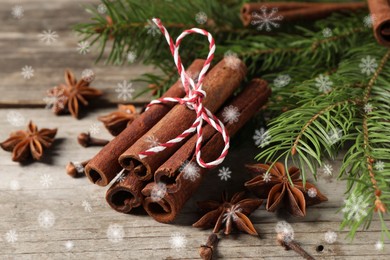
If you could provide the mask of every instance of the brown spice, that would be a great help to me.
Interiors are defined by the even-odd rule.
[[[98,120],[102,122],[105,126],[108,131],[114,136],[118,135],[137,118],[139,115],[133,105],[125,105],[119,104],[118,106],[118,110],[107,115],[102,116],[98,117]]]
[[[85,165],[91,160],[86,160],[88,161],[78,162],[69,162],[66,167],[66,171],[68,175],[74,178],[85,176]]]
[[[387,0],[368,0],[368,5],[370,10],[373,30],[374,30],[374,34],[376,38],[379,43],[385,46],[390,46],[390,2]]]
[[[199,251],[200,257],[205,260],[211,260],[214,253],[214,249],[217,245],[218,241],[219,240],[217,235],[213,233],[208,237],[206,244],[200,246]]]
[[[109,140],[102,139],[91,137],[90,133],[89,132],[87,133],[81,133],[79,134],[77,139],[79,144],[84,147],[95,146],[104,146],[109,143]]]

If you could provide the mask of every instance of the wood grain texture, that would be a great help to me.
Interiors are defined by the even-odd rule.
[[[242,188],[243,182],[251,177],[242,167],[244,163],[253,163],[252,158],[258,151],[252,142],[234,145],[223,166],[229,166],[233,173],[232,178],[226,182],[220,180],[216,169],[208,175],[197,193],[190,199],[174,224],[160,224],[144,214],[131,215],[119,214],[107,205],[104,198],[106,189],[92,184],[85,178],[71,179],[65,172],[65,165],[70,161],[82,161],[90,158],[98,152],[98,147],[84,148],[78,145],[76,138],[78,134],[89,130],[91,124],[98,124],[102,132],[96,137],[111,138],[96,117],[111,111],[107,108],[93,109],[80,121],[68,116],[55,117],[49,110],[37,108],[4,109],[0,110],[0,140],[6,139],[11,131],[19,130],[7,121],[7,116],[12,111],[21,113],[26,120],[32,119],[40,127],[59,128],[57,140],[43,161],[21,166],[11,161],[11,154],[0,150],[0,259],[198,259],[198,247],[205,242],[210,230],[203,231],[190,227],[200,216],[195,206],[195,201],[213,198],[218,199],[222,190],[227,189],[230,194]],[[135,77],[143,72],[152,71],[151,68],[135,65],[124,67],[94,65],[95,51],[83,56],[76,52],[78,38],[69,29],[72,24],[88,19],[79,2],[97,4],[97,1],[59,0],[52,1],[34,0],[0,0],[0,17],[2,24],[0,28],[0,106],[43,106],[42,98],[46,89],[62,81],[64,68],[72,68],[79,77],[84,68],[93,68],[97,75],[94,86],[108,92],[108,102],[118,102],[114,89],[118,82]],[[387,259],[390,253],[390,244],[386,242],[384,251],[377,251],[374,245],[380,237],[380,223],[375,217],[369,231],[359,232],[353,242],[345,239],[346,231],[338,232],[342,215],[336,211],[343,205],[345,183],[332,178],[319,178],[318,187],[330,200],[307,210],[307,217],[300,219],[293,218],[282,212],[275,215],[264,210],[264,205],[251,216],[260,238],[242,234],[233,234],[220,240],[216,255],[221,259],[302,259],[293,252],[284,250],[275,244],[274,228],[277,221],[284,219],[292,223],[296,238],[306,250],[318,259],[348,259],[352,260]],[[112,224],[123,226],[124,234],[123,240],[116,243],[110,242],[107,236],[107,229]],[[47,29],[55,30],[59,36],[58,41],[49,47],[39,41],[38,34]],[[37,216],[44,210],[52,211],[56,219],[54,225],[47,229],[40,227]],[[184,248],[177,250],[171,248],[170,239],[175,232],[182,234],[187,242]],[[19,73],[24,65],[32,65],[36,75],[30,80],[24,80]],[[11,15],[12,6],[20,4],[25,10],[22,20],[15,20]],[[324,233],[329,230],[337,232],[338,238],[335,244],[329,245],[324,242]],[[5,233],[14,229],[18,236],[14,243],[8,243]],[[51,184],[46,188],[40,183],[43,175],[51,176]],[[340,157],[332,163],[336,175],[340,165]],[[83,208],[83,200],[92,205],[90,213]],[[74,246],[70,251],[64,246],[67,241],[73,242]],[[21,186],[15,191],[10,185],[16,182]],[[322,252],[316,252],[317,245],[325,245]]]

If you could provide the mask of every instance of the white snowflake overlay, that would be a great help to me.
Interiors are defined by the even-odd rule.
[[[56,41],[57,41],[58,35],[56,32],[49,29],[50,30],[45,30],[40,34],[39,35],[40,40],[47,45],[50,45]]]
[[[57,88],[57,91],[49,92],[46,97],[43,98],[43,102],[44,101],[46,105],[45,108],[47,109],[51,109],[54,111],[59,108],[59,109],[63,109],[67,100],[66,96],[64,95],[64,91],[62,90],[58,90]]]
[[[26,121],[24,116],[19,112],[15,111],[9,111],[6,116],[7,120],[7,122],[11,125],[16,127],[20,127],[24,125],[25,125]]]
[[[199,24],[205,24],[207,22],[207,18],[208,18],[206,13],[202,12],[198,12],[195,16],[195,21]]]
[[[226,64],[229,68],[234,70],[239,69],[241,62],[241,61],[238,57],[237,53],[234,52],[230,50],[229,50],[224,53],[224,59]]]
[[[383,250],[384,247],[384,243],[381,241],[377,241],[375,245],[375,249],[379,251]]]
[[[333,168],[331,164],[324,164],[324,165],[321,169],[321,173],[322,173],[329,176],[333,175]]]
[[[82,203],[82,205],[85,211],[88,212],[92,212],[92,208],[90,203],[86,200],[83,200]]]
[[[157,35],[161,34],[160,30],[159,29],[156,24],[152,21],[151,20],[147,20],[147,25],[145,25],[145,29],[147,30],[147,34],[152,35],[150,36],[155,37]]]
[[[5,240],[9,243],[15,243],[18,239],[18,235],[16,231],[14,230],[9,230],[5,235]]]
[[[71,251],[72,250],[74,246],[74,242],[72,241],[67,241],[64,245],[67,251]]]
[[[12,9],[11,14],[15,19],[21,19],[24,15],[24,9],[23,7],[19,5],[14,5]]]
[[[90,49],[90,43],[87,41],[82,41],[78,43],[77,51],[81,54],[84,54],[82,55],[89,53]]]
[[[84,69],[82,72],[81,76],[84,81],[88,82],[92,82],[95,78],[96,75],[95,74],[93,70],[91,69]]]
[[[150,135],[145,138],[145,142],[149,144],[149,148],[153,148],[160,145],[160,143],[156,137],[152,135]]]
[[[19,181],[15,180],[12,180],[9,185],[10,189],[14,191],[20,190],[21,188]]]
[[[107,12],[107,8],[105,4],[99,4],[97,8],[97,11],[101,14],[105,14]]]
[[[329,76],[325,75],[319,75],[319,76],[315,78],[315,85],[319,90],[320,92],[327,93],[331,91],[332,89],[333,82],[330,80]]]
[[[260,130],[255,130],[255,135],[254,133],[253,140],[255,141],[255,145],[258,146],[260,146],[262,148],[266,146],[270,143],[271,136],[269,134],[268,129],[267,132],[264,128],[260,128]]]
[[[109,241],[113,243],[117,243],[123,240],[124,235],[125,237],[125,232],[122,226],[118,224],[110,224],[107,230],[106,234]]]
[[[376,20],[376,16],[374,15],[368,14],[370,15],[365,16],[363,20],[363,23],[365,27],[371,28],[373,24]]]
[[[366,74],[368,76],[374,73],[376,69],[378,66],[378,64],[375,58],[373,58],[369,55],[365,56],[367,57],[362,58],[360,63],[359,66],[360,69],[362,74]]]
[[[353,219],[357,221],[359,221],[364,217],[367,215],[367,208],[369,204],[365,201],[363,196],[358,196],[358,197],[354,194],[353,194],[346,200],[344,200],[345,204],[344,208],[342,210],[343,213],[346,214],[347,219],[351,220]]]
[[[324,234],[324,238],[325,240],[328,244],[332,244],[336,242],[337,238],[337,233],[333,231],[328,231]]]
[[[377,171],[383,171],[385,167],[384,162],[380,160],[379,160],[375,162],[374,167]]]
[[[278,75],[274,80],[273,82],[275,87],[280,88],[287,86],[290,82],[291,81],[291,77],[287,74],[281,74],[283,75]]]
[[[89,128],[89,133],[92,135],[98,135],[101,131],[101,130],[98,124],[96,123],[92,123]]]
[[[270,181],[271,181],[271,177],[272,177],[270,173],[271,172],[267,172],[263,174],[263,181],[267,183]]]
[[[228,168],[230,167],[223,167],[219,169],[219,173],[218,176],[219,176],[221,180],[225,180],[226,182],[230,177],[231,179],[231,175],[232,171]]]
[[[309,197],[314,198],[317,196],[317,189],[313,187],[309,189],[308,189],[307,193]]]
[[[118,99],[122,99],[124,101],[128,100],[133,98],[134,89],[131,82],[129,82],[125,80],[122,80],[124,81],[117,84],[117,88],[115,90],[118,94]]]
[[[21,74],[24,79],[29,79],[33,77],[34,75],[34,71],[32,67],[33,66],[27,66],[27,65],[23,67],[21,71]]]
[[[372,112],[374,108],[372,104],[371,103],[367,103],[366,105],[365,103],[363,110],[364,108],[365,113],[368,114]]]
[[[47,188],[51,186],[53,182],[53,178],[48,174],[44,174],[40,176],[40,181],[41,185],[45,188]]]
[[[171,248],[177,250],[179,250],[185,247],[187,243],[187,239],[186,238],[183,234],[176,232],[171,235],[170,240]]]
[[[155,201],[160,201],[165,195],[167,190],[166,185],[165,183],[159,182],[157,183],[156,183],[152,189],[151,193],[151,197],[152,201],[157,202]]]
[[[127,59],[128,63],[134,63],[137,58],[137,56],[135,52],[133,51],[129,51],[127,54]]]
[[[225,123],[232,124],[238,122],[240,114],[240,113],[237,107],[230,105],[229,106],[224,108],[222,115],[223,118]]]
[[[238,212],[242,212],[242,209],[241,209],[239,204],[237,204],[232,207],[227,209],[227,211],[223,216],[223,223],[225,223],[229,221],[229,220],[233,220],[232,222],[238,218],[237,213]]]
[[[77,173],[82,174],[83,174],[85,169],[84,168],[84,167],[81,162],[73,162],[73,164],[77,172]]]
[[[200,177],[200,169],[195,162],[185,161],[178,171],[183,172],[183,175],[184,179],[188,179],[194,182],[196,179]]]
[[[55,223],[55,216],[52,212],[48,210],[45,210],[41,212],[38,217],[38,222],[41,227],[48,229],[52,227]]]
[[[332,36],[333,34],[332,30],[329,28],[327,27],[322,30],[323,37],[328,38]]]
[[[124,169],[120,172],[119,172],[117,176],[118,176],[116,180],[116,182],[123,182],[125,179],[127,175],[126,173],[125,175],[125,169]]]
[[[277,234],[281,236],[284,241],[288,242],[294,240],[294,231],[291,225],[285,221],[279,221],[276,225],[275,230]]]
[[[266,29],[266,31],[271,31],[273,26],[274,27],[276,28],[280,27],[279,22],[283,20],[283,16],[281,15],[277,15],[278,11],[278,9],[276,8],[272,8],[270,12],[268,12],[267,7],[264,6],[260,8],[261,13],[255,12],[252,13],[252,19],[251,24],[257,26],[257,30],[261,30]]]
[[[343,131],[341,129],[337,128],[335,129],[331,129],[328,133],[327,140],[330,145],[334,145],[336,143],[340,141],[343,135]]]

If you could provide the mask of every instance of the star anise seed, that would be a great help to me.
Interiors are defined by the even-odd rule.
[[[102,116],[98,117],[98,121],[99,120],[104,124],[107,129],[113,136],[117,136],[118,135],[129,125],[136,119],[139,115],[133,105],[120,105],[122,104],[118,105],[118,110],[109,114]]]
[[[223,228],[226,235],[230,234],[232,229],[233,223],[237,229],[252,235],[258,235],[258,234],[253,225],[247,216],[251,214],[256,209],[261,205],[263,200],[248,198],[244,198],[245,192],[235,193],[229,202],[226,193],[223,193],[222,198],[222,202],[212,201],[211,200],[202,202],[198,202],[198,206],[203,210],[208,212],[203,217],[193,224],[194,227],[203,228],[209,228],[214,226],[213,232],[217,233]]]

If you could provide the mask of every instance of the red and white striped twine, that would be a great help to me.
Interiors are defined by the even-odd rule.
[[[148,105],[147,110],[151,105],[171,102],[175,102],[180,104],[184,104],[190,109],[196,111],[196,119],[190,128],[189,128],[173,139],[140,153],[139,156],[142,159],[150,155],[153,155],[162,151],[180,142],[188,136],[196,131],[197,133],[196,149],[195,150],[197,163],[204,168],[211,168],[223,162],[228,152],[229,146],[229,136],[223,123],[206,108],[202,105],[202,99],[206,96],[206,92],[202,89],[202,85],[205,75],[209,68],[215,52],[215,43],[211,34],[203,29],[195,28],[189,29],[181,33],[174,43],[166,29],[158,18],[153,18],[152,20],[164,35],[168,43],[186,93],[185,98],[176,98],[170,97],[154,100]],[[182,39],[186,36],[195,33],[207,36],[209,43],[209,53],[205,62],[199,74],[197,83],[187,74],[179,56],[179,49]],[[220,155],[216,160],[209,162],[204,162],[201,157],[201,152],[203,136],[203,119],[222,135],[225,145]]]

